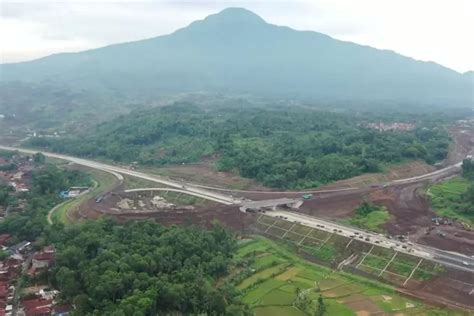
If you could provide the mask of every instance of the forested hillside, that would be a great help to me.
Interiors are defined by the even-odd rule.
[[[413,122],[414,129],[405,131],[381,131],[365,127],[372,120],[384,120],[379,116],[343,114],[297,108],[221,108],[204,110],[189,104],[176,104],[171,106],[143,111],[136,111],[100,125],[81,136],[58,139],[44,138],[31,138],[29,145],[57,152],[68,153],[76,156],[105,158],[120,162],[136,162],[146,165],[160,165],[196,162],[203,158],[216,159],[216,167],[221,170],[235,170],[245,177],[256,179],[268,186],[283,188],[308,188],[368,172],[378,172],[386,165],[410,159],[422,159],[431,164],[446,157],[450,138],[442,128],[434,127],[433,121],[440,120],[426,115],[412,116],[399,116],[401,120]]]
[[[334,39],[322,33],[294,30],[290,28],[266,23],[262,18],[247,10],[239,8],[229,8],[170,34],[136,42],[118,44],[77,53],[58,54],[29,62],[0,65],[0,82],[20,82],[52,85],[73,88],[78,92],[111,94],[120,98],[133,97],[138,100],[170,94],[201,92],[235,93],[276,98],[310,99],[322,102],[343,100],[347,102],[382,101],[409,102],[413,104],[441,105],[445,107],[461,106],[472,107],[472,94],[473,84],[468,77],[435,63],[419,61],[387,50],[382,50]]]

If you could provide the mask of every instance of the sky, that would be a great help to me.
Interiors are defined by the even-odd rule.
[[[425,61],[433,61],[460,72],[474,70],[474,0],[321,0],[299,1],[295,0],[279,1],[212,1],[196,0],[192,1],[128,0],[26,0],[20,1],[0,0],[0,63],[26,61],[55,53],[79,51],[121,42],[127,42],[166,34],[228,7],[243,7],[253,11],[272,24],[285,25],[298,30],[311,30],[327,34],[335,38],[383,49],[393,50],[401,54]]]

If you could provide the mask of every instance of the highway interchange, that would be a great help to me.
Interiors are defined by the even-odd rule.
[[[355,228],[342,225],[329,221],[319,219],[298,213],[280,210],[270,211],[266,212],[267,216],[277,217],[294,222],[298,222],[304,225],[333,233],[349,238],[357,238],[364,242],[383,247],[392,249],[419,257],[437,262],[449,267],[469,272],[474,273],[474,258],[462,254],[445,251],[409,242],[402,242],[391,237],[365,231]],[[188,194],[226,205],[240,205],[245,201],[227,194],[219,193],[209,187],[199,186],[153,175],[148,174],[90,160],[41,151],[46,157],[60,159],[91,168],[111,173],[123,180],[123,174],[161,184]],[[458,163],[442,169],[416,177],[398,180],[383,184],[383,186],[396,185],[428,180],[434,180],[451,174],[460,170],[462,163]],[[21,152],[27,154],[33,154],[39,151],[28,149],[4,146],[0,146],[0,150],[15,151]],[[331,190],[331,192],[348,191],[348,189],[342,189],[340,190]]]

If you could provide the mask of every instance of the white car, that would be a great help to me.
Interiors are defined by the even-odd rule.
[[[469,263],[465,261],[461,262],[464,264],[462,265],[469,266]]]

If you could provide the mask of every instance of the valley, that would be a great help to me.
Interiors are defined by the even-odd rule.
[[[0,60],[0,316],[154,316],[158,315],[247,316],[411,316],[474,316],[474,72],[450,68],[431,60],[461,63],[461,53],[470,52],[469,40],[454,47],[459,38],[468,38],[469,20],[450,11],[462,7],[459,3],[441,6],[431,3],[421,6],[388,0],[342,12],[350,2],[326,3],[319,1],[270,4],[245,2],[263,16],[244,8],[227,7],[226,2],[123,2],[86,3],[79,0],[54,6],[42,3],[6,3],[0,21],[8,26],[8,37],[2,41],[16,56],[9,63]],[[55,53],[31,61],[20,57],[49,50]],[[408,57],[397,52],[414,52]]]

